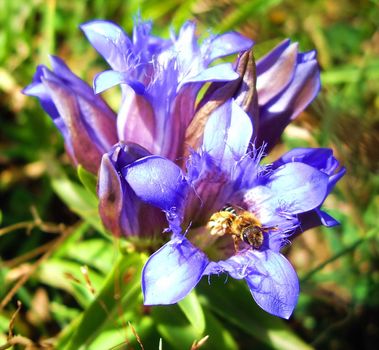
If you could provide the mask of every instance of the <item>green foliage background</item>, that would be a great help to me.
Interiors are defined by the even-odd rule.
[[[379,178],[379,0],[348,1],[252,0],[144,0],[114,1],[0,0],[0,206],[0,264],[0,348],[31,349],[192,349],[374,349],[379,342],[379,254],[378,250]],[[88,82],[106,66],[77,28],[80,23],[97,18],[110,19],[120,24],[129,32],[138,13],[145,19],[153,19],[156,35],[168,36],[170,27],[176,29],[187,19],[197,19],[200,34],[207,31],[218,33],[229,30],[237,30],[257,41],[255,52],[257,58],[285,37],[298,41],[302,50],[317,49],[322,72],[323,89],[316,101],[286,130],[282,142],[273,152],[272,159],[290,148],[299,146],[332,147],[347,170],[347,174],[327,201],[325,209],[341,221],[341,226],[327,230],[311,230],[295,240],[286,252],[299,274],[302,290],[298,306],[289,322],[269,316],[257,307],[243,284],[236,281],[212,278],[211,287],[206,280],[189,296],[177,305],[166,307],[143,308],[140,288],[140,271],[147,256],[135,250],[133,244],[111,237],[105,233],[98,218],[92,180],[82,169],[76,174],[65,154],[62,138],[36,101],[21,94],[20,90],[30,82],[37,64],[48,64],[48,54],[55,54],[63,58],[76,74]],[[108,95],[110,103],[117,107],[117,98]],[[202,344],[192,344],[206,336],[210,337]],[[17,314],[17,299],[23,304]]]

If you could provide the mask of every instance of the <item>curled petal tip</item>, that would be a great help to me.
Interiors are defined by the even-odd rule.
[[[127,78],[126,74],[124,73],[112,70],[108,70],[100,73],[96,75],[93,84],[94,90],[96,94],[100,93],[106,90],[119,84],[126,84],[130,86],[136,93],[141,95],[144,93],[145,89],[144,85],[138,81],[133,79],[133,80]]]
[[[80,27],[91,44],[103,57],[110,65],[113,69],[121,71],[124,70],[127,65],[127,56],[130,52],[132,45],[131,41],[121,27],[110,21],[95,20],[82,24]]]

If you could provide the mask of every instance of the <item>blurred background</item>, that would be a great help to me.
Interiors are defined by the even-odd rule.
[[[93,332],[99,332],[82,342],[84,349],[158,349],[162,337],[162,349],[190,349],[192,342],[209,334],[210,338],[203,344],[193,345],[191,349],[376,349],[379,339],[379,248],[379,1],[275,0],[128,0],[61,1],[57,0],[0,0],[0,247],[0,333],[0,349],[10,348],[9,339],[18,334],[16,349],[62,348],[81,316],[87,313],[94,298],[93,289],[99,290],[112,265],[118,242],[96,230],[96,204],[79,183],[76,174],[64,152],[63,139],[36,100],[22,95],[20,90],[30,83],[37,64],[48,64],[48,54],[60,55],[74,72],[90,84],[95,74],[107,67],[77,27],[83,22],[98,18],[116,21],[130,34],[138,12],[144,20],[154,20],[154,34],[167,37],[171,28],[177,31],[186,19],[197,20],[199,33],[220,33],[234,29],[255,40],[255,54],[258,58],[286,37],[299,42],[302,51],[317,49],[322,73],[322,90],[315,102],[286,130],[281,142],[271,155],[272,159],[293,147],[331,147],[348,172],[325,203],[325,209],[342,223],[334,229],[314,229],[297,238],[286,252],[301,278],[301,294],[298,306],[289,321],[277,320],[256,307],[242,284],[230,281],[218,304],[207,299],[206,284],[198,290],[200,303],[205,315],[204,327],[196,330],[196,322],[179,307],[142,309],[139,302],[130,308],[120,301],[117,305],[120,322],[94,324]],[[174,326],[169,323],[175,318],[179,320]],[[23,304],[18,311],[17,299]],[[243,304],[239,300],[246,294]]]

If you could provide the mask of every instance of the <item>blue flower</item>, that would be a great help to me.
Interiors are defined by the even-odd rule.
[[[93,46],[104,58],[112,69],[98,74],[94,82],[95,91],[98,93],[120,83],[122,87],[122,100],[117,119],[117,128],[120,141],[137,143],[154,154],[158,154],[174,160],[183,155],[185,132],[195,113],[195,101],[199,90],[205,82],[221,82],[237,80],[238,76],[231,63],[223,63],[212,66],[209,65],[218,58],[250,49],[254,43],[240,34],[232,32],[207,38],[199,46],[194,22],[186,22],[182,27],[177,37],[173,32],[170,40],[165,40],[151,36],[151,22],[140,22],[135,26],[132,41],[118,25],[107,21],[93,21],[80,26]]]
[[[192,122],[179,130],[165,129],[165,140],[177,139],[178,135],[182,135],[179,144],[180,152],[165,156],[178,163],[184,163],[190,149],[199,147],[204,135],[204,126],[213,110],[219,107],[229,98],[233,96],[236,102],[249,116],[254,127],[251,133],[248,129],[241,131],[236,129],[236,138],[242,132],[247,132],[259,145],[266,136],[269,148],[275,144],[280,134],[276,133],[276,138],[271,137],[276,129],[281,130],[314,98],[319,88],[319,73],[313,53],[298,54],[296,44],[289,45],[287,40],[271,52],[266,58],[262,58],[259,62],[261,74],[257,77],[259,91],[255,89],[256,81],[254,61],[251,52],[246,51],[240,54],[234,66],[239,78],[226,83],[216,82],[212,83],[196,109],[196,114],[193,109],[194,103],[193,98],[191,107],[186,108],[186,112],[195,113],[192,117],[185,118]],[[108,193],[114,193],[125,188],[124,180],[116,177],[123,167],[117,161],[112,163],[107,162],[101,166],[99,182],[100,213],[106,227],[112,232],[118,234],[122,233],[126,235],[147,235],[152,232],[156,233],[163,229],[164,225],[159,225],[152,228],[132,232],[126,223],[136,221],[132,218],[136,214],[133,208],[140,206],[136,203],[129,206],[121,205],[115,206],[115,202],[110,202]],[[140,123],[134,123],[121,129],[130,133],[134,125],[139,125],[138,129],[134,136],[141,130],[141,139],[134,140],[148,148],[146,135],[143,130],[143,109],[140,108]],[[271,122],[275,124],[275,128],[270,128],[266,131],[267,125],[265,117],[267,108],[282,104],[283,98],[288,100],[284,108],[275,114],[271,114]],[[279,76],[284,75],[286,79],[271,79],[277,83],[268,85],[273,89],[271,96],[262,82],[267,80],[267,74],[273,74],[272,71]],[[153,146],[149,149],[158,149],[161,144],[159,140],[152,140]],[[155,99],[150,96],[153,105],[158,105],[162,102],[160,98]],[[114,150],[118,152],[119,147],[115,147],[105,158],[113,157]],[[314,222],[319,217],[313,212],[307,214],[307,219],[311,214]],[[298,90],[304,87],[302,98],[297,98]],[[239,38],[234,34],[227,34],[226,38]],[[215,139],[222,140],[223,136],[217,135]],[[125,196],[121,191],[118,198]],[[149,96],[149,92],[145,92],[143,96]],[[262,93],[262,101],[259,106],[260,97]],[[102,180],[103,175],[108,181]],[[106,25],[115,26],[106,22]],[[185,129],[185,138],[182,137]],[[162,117],[167,119],[167,114]],[[127,216],[130,220],[124,220]],[[110,177],[114,179],[109,182]],[[138,226],[133,226],[135,230]],[[303,59],[307,56],[308,60]]]
[[[231,98],[212,113],[205,127],[202,145],[197,151],[193,151],[188,159],[186,172],[169,159],[154,155],[142,157],[121,168],[122,176],[138,198],[144,202],[159,208],[165,212],[172,235],[170,241],[152,255],[144,267],[142,285],[145,304],[149,305],[174,303],[185,297],[205,275],[225,273],[236,279],[245,279],[256,302],[269,313],[285,318],[290,316],[297,302],[299,291],[298,278],[292,266],[280,252],[281,248],[288,243],[291,236],[303,230],[309,215],[313,217],[311,225],[317,223],[313,219],[317,215],[319,223],[328,224],[330,217],[319,209],[335,183],[344,175],[344,169],[338,169],[338,163],[329,149],[295,149],[270,165],[259,165],[263,153],[256,150],[248,151],[253,130],[251,119]],[[212,233],[210,222],[214,214],[224,210],[224,206],[230,206],[253,218],[254,225],[263,234],[262,241],[255,245],[246,240],[221,230],[221,234]]]
[[[130,39],[117,24],[106,21],[91,21],[80,26],[92,45],[109,64],[110,69],[98,74],[94,81],[94,91],[80,79],[58,57],[52,57],[52,69],[42,66],[38,67],[32,82],[23,92],[38,97],[43,107],[63,134],[68,152],[75,162],[98,176],[99,212],[105,227],[117,235],[155,237],[167,227],[172,233],[170,240],[150,257],[143,270],[143,291],[146,304],[172,304],[185,297],[204,275],[226,273],[237,279],[245,279],[255,300],[265,311],[288,319],[296,305],[299,289],[296,272],[280,251],[291,237],[317,225],[333,226],[338,223],[320,208],[324,201],[344,172],[329,149],[294,149],[270,165],[260,165],[264,150],[269,151],[277,141],[284,129],[313,100],[320,88],[319,71],[314,51],[299,54],[297,44],[285,40],[255,64],[252,55],[252,41],[235,32],[207,37],[199,45],[194,22],[186,22],[176,36],[173,32],[168,40],[151,35],[151,23],[138,21]],[[115,114],[98,94],[116,85],[121,85],[122,97],[120,109]],[[235,64],[225,63],[214,64],[215,60],[239,52]],[[200,90],[209,81],[209,87],[200,101],[196,102]]]
[[[121,28],[112,22],[98,20],[83,24],[81,28],[93,46],[105,59],[113,69],[101,73],[96,76],[94,83],[95,92],[79,78],[58,57],[52,57],[52,71],[43,65],[38,67],[32,83],[23,90],[25,94],[38,97],[42,106],[51,117],[64,137],[67,149],[75,164],[80,164],[94,175],[98,172],[102,155],[110,151],[112,146],[119,141],[138,144],[152,153],[175,159],[182,156],[185,148],[183,140],[187,128],[195,114],[195,101],[199,90],[205,82],[217,82],[232,81],[239,78],[231,63],[223,63],[210,66],[213,61],[221,57],[250,49],[254,43],[240,34],[232,32],[207,38],[200,45],[195,34],[195,24],[191,22],[184,23],[177,37],[174,33],[169,41],[151,35],[151,23],[139,21],[135,26],[131,40]],[[122,91],[122,102],[116,115],[97,93],[121,83]]]
[[[314,52],[299,53],[296,45],[286,40],[257,62],[256,72],[251,53],[252,41],[235,32],[205,38],[199,45],[194,22],[186,22],[176,36],[173,32],[168,40],[151,35],[151,23],[138,21],[130,39],[120,27],[112,22],[98,20],[83,24],[81,28],[91,43],[110,65],[111,69],[97,75],[94,82],[95,92],[99,93],[119,83],[122,89],[122,102],[116,113],[57,57],[51,57],[52,69],[42,66],[38,67],[32,83],[24,89],[24,93],[38,97],[42,106],[51,117],[64,137],[67,150],[73,161],[95,174],[99,171],[101,155],[110,151],[112,146],[119,141],[138,144],[153,154],[162,155],[174,161],[188,154],[188,148],[198,148],[206,121],[211,111],[232,96],[254,122],[254,131],[252,138],[257,146],[265,142],[268,150],[275,144],[287,124],[296,117],[313,100],[319,89],[319,71]],[[235,53],[240,53],[234,65],[228,63],[212,64],[216,59]],[[198,92],[205,82],[212,82],[203,99],[196,105]],[[276,128],[270,128],[271,123],[275,123]]]

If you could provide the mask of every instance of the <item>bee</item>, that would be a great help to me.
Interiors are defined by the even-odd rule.
[[[207,228],[209,229],[211,235],[215,235],[219,236],[230,235],[233,237],[235,250],[238,251],[239,242],[244,242],[254,249],[259,249],[263,245],[264,239],[264,233],[270,230],[275,230],[277,227],[264,227],[251,211],[250,212],[238,207],[230,205],[227,205],[211,216],[207,224]]]

